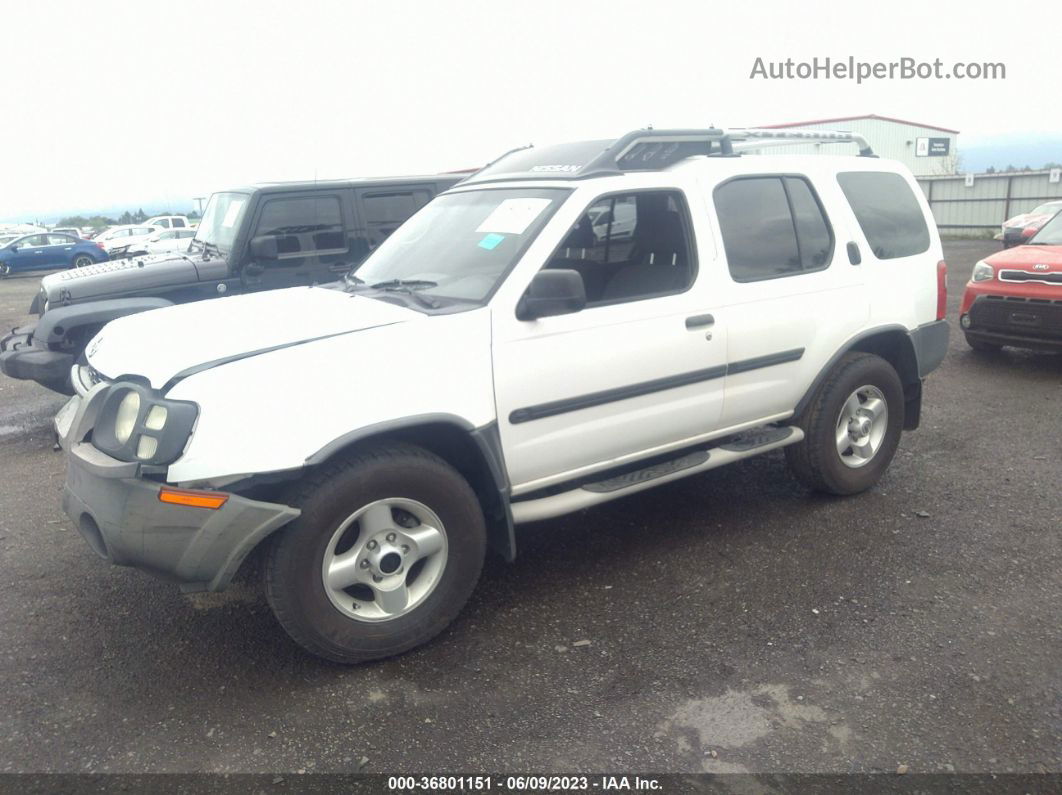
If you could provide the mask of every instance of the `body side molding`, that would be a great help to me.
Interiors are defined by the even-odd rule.
[[[517,424],[645,395],[724,377],[729,374],[737,374],[799,360],[804,354],[804,348],[798,348],[705,369],[601,391],[513,410],[509,416],[510,423]]]

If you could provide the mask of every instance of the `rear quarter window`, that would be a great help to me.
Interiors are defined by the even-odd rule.
[[[838,181],[876,258],[891,259],[915,255],[926,252],[930,244],[929,232],[922,210],[907,181],[898,174],[885,172],[842,172],[837,175]]]

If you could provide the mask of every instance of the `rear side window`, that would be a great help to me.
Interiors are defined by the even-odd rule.
[[[174,227],[185,227],[185,223],[184,219],[180,218],[175,218],[172,223]]]
[[[364,210],[364,220],[370,244],[373,248],[382,242],[418,210],[431,200],[432,195],[429,191],[421,189],[399,189],[383,192],[367,193],[363,195],[362,202]]]
[[[883,172],[842,172],[837,175],[838,181],[875,256],[879,259],[891,259],[919,254],[928,250],[930,242],[929,233],[922,210],[907,182],[898,174]]]
[[[804,178],[793,176],[740,177],[718,186],[714,192],[714,200],[731,276],[737,282],[748,282],[796,275],[827,268],[832,258],[833,242],[832,231],[813,188]]]

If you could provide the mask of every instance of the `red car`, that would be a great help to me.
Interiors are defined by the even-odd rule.
[[[1023,245],[1004,250],[976,263],[964,294],[960,310],[960,322],[970,347],[978,351],[997,350],[1005,345],[1036,350],[1062,350],[1062,213],[1056,215]]]

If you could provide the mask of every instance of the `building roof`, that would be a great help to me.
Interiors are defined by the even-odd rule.
[[[839,117],[787,123],[760,125],[761,127],[769,129],[779,128],[800,127],[817,124],[863,120],[876,120],[926,128],[957,135],[960,131],[933,125],[873,114],[862,115]]]

